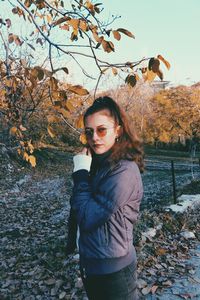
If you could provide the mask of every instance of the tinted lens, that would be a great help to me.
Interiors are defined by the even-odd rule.
[[[96,132],[99,137],[103,137],[106,136],[107,132],[107,128],[101,127],[99,128],[98,129],[97,127]],[[87,138],[93,138],[94,133],[94,129],[90,128],[86,129],[85,130],[85,134]]]
[[[97,128],[97,135],[100,137],[104,137],[107,133],[107,128],[99,127],[101,128]]]

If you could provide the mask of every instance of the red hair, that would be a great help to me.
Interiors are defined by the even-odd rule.
[[[113,99],[107,96],[103,96],[105,97],[100,97],[96,99],[93,103],[86,111],[84,115],[84,124],[88,116],[100,111],[105,110],[109,110],[110,116],[114,118],[116,126],[119,125],[121,126],[121,133],[119,137],[116,141],[112,149],[112,152],[110,156],[110,161],[116,162],[122,159],[131,160],[135,161],[141,172],[144,168],[143,157],[143,151],[142,144],[135,132],[130,126],[130,123],[126,116],[125,112],[122,109]]]

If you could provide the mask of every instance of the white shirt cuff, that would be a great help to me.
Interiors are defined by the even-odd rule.
[[[75,172],[79,170],[84,169],[88,171],[90,171],[91,161],[92,163],[92,157],[84,154],[78,154],[73,157],[74,167],[73,172]]]

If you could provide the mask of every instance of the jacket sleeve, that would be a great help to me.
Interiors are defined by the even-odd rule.
[[[135,210],[136,218],[138,213],[140,201],[141,201],[143,190],[142,191],[141,177],[138,168],[135,163],[131,163],[124,166],[122,165],[106,175],[100,182],[98,187],[95,192],[92,191],[89,179],[89,173],[85,170],[81,170],[73,173],[74,186],[71,204],[77,215],[77,221],[81,230],[87,231],[91,231],[108,221],[111,215],[115,213],[118,209],[128,203],[129,200],[137,202],[135,204],[138,209]]]

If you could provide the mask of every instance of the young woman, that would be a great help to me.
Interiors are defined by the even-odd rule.
[[[71,205],[76,217],[80,232],[79,242],[80,264],[81,275],[87,295],[90,300],[137,300],[137,296],[136,267],[137,263],[135,249],[133,245],[133,229],[137,219],[141,200],[143,193],[142,183],[139,169],[143,168],[143,157],[140,143],[135,134],[131,132],[128,122],[124,113],[113,99],[106,97],[102,97],[95,100],[93,104],[87,110],[84,116],[85,133],[87,140],[87,146],[82,151],[73,158],[74,164],[73,179],[74,183],[73,194],[71,200]]]

